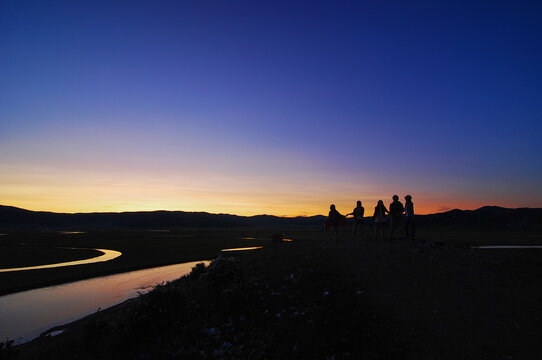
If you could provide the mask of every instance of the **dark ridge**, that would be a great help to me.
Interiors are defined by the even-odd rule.
[[[322,225],[325,220],[325,216],[299,217],[290,218],[267,215],[261,215],[248,217],[226,214],[213,214],[205,212],[159,211],[126,212],[118,213],[78,213],[72,214],[35,211],[31,211],[10,206],[0,206],[0,229],[7,230],[66,230],[113,229],[117,228],[146,229],[180,228],[199,227],[235,227],[258,226],[309,226]]]
[[[166,229],[201,227],[272,227],[276,226],[285,227],[294,226],[301,227],[305,226],[309,227],[322,226],[326,218],[322,215],[307,217],[283,217],[268,215],[260,215],[247,217],[227,214],[215,214],[204,212],[163,211],[151,211],[112,213],[77,213],[73,214],[36,211],[31,211],[10,206],[0,206],[0,229],[5,230],[79,230],[102,229],[121,229],[125,228],[136,229]],[[419,225],[429,227],[442,227],[464,229],[495,230],[504,229],[519,230],[537,230],[542,228],[542,208],[522,208],[512,209],[495,206],[487,206],[474,210],[462,210],[456,209],[441,213],[426,215],[417,215],[416,220]],[[366,218],[367,225],[372,222],[371,218]]]
[[[533,230],[542,229],[542,208],[519,208],[513,209],[494,206],[485,206],[475,210],[462,210],[456,209],[442,213],[420,216],[420,224],[425,226],[446,227],[455,227],[463,229],[479,229],[483,230],[512,229]]]

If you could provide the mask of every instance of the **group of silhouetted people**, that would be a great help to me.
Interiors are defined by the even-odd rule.
[[[389,218],[389,238],[392,239],[395,233],[399,232],[401,236],[411,240],[415,239],[414,209],[411,195],[405,195],[405,206],[400,202],[398,196],[394,195],[388,211],[382,200],[379,200],[373,214],[373,218],[375,229],[375,240],[379,238],[379,234],[383,239],[385,236],[385,226]],[[352,239],[354,239],[359,231],[360,239],[363,237],[362,231],[364,222],[364,210],[361,201],[357,201],[356,207],[350,214],[342,215],[338,212],[333,204],[330,206],[330,210],[326,224],[326,229],[331,229],[333,240],[337,240],[337,231],[339,226],[346,225],[346,218],[352,214],[353,217]]]

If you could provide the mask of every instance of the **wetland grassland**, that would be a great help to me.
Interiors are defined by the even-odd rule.
[[[185,237],[192,240],[208,238],[199,245],[217,256],[219,248],[264,244],[263,248],[247,252],[228,252],[207,266],[197,266],[189,275],[169,283],[156,286],[154,290],[117,306],[99,312],[65,327],[64,333],[54,337],[42,337],[10,350],[10,355],[23,359],[129,359],[138,358],[161,359],[283,359],[287,358],[380,359],[530,359],[542,352],[539,340],[542,323],[542,301],[538,279],[542,276],[541,249],[472,249],[478,245],[533,245],[542,243],[539,232],[480,232],[420,230],[417,242],[402,239],[373,241],[367,227],[362,241],[352,241],[347,228],[343,228],[336,243],[331,242],[329,233],[314,229],[290,229],[285,235],[294,241],[276,243],[266,240],[276,229],[256,231],[235,229],[223,230],[212,238],[212,232],[201,231],[202,237]],[[140,233],[143,244],[150,239]],[[180,260],[163,255],[162,259]]]
[[[223,248],[232,248],[262,245],[269,241],[272,231],[267,229],[223,229],[217,230],[190,229],[179,231],[118,230],[79,232],[16,231],[8,232],[0,238],[0,260],[1,268],[23,267],[86,259],[102,254],[92,249],[108,249],[122,252],[122,256],[111,261],[92,264],[46,269],[0,273],[0,295],[40,287],[121,272],[198,260],[215,258]]]

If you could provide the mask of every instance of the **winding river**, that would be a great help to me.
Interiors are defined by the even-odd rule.
[[[17,344],[31,340],[50,328],[71,322],[105,308],[112,306],[134,297],[140,292],[148,291],[158,283],[174,280],[190,272],[195,265],[202,262],[208,265],[209,261],[195,261],[184,263],[158,267],[105,276],[54,286],[47,287],[6,295],[0,297],[0,339],[12,339]]]
[[[114,259],[122,255],[122,253],[118,251],[106,249],[91,249],[98,251],[102,253],[102,255],[95,257],[87,259],[72,261],[50,264],[34,266],[23,267],[7,268],[0,269],[0,272],[6,272],[19,271],[32,270],[53,268],[78,265],[88,264],[109,261]],[[82,249],[80,248],[66,248],[69,249]]]
[[[188,274],[195,265],[202,262],[207,265],[210,261],[203,260],[139,270],[99,277],[53,286],[46,287],[0,296],[0,340],[8,339],[13,340],[18,344],[31,340],[51,328],[71,322],[134,297],[139,293],[148,291],[156,284],[173,280]],[[0,269],[0,272],[6,272],[44,269],[93,263],[113,260],[123,254],[119,251],[104,249],[95,249],[103,254],[87,259],[35,266]],[[222,252],[254,250],[262,247],[253,247],[222,249]]]

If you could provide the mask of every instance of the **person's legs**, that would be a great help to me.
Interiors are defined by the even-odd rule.
[[[382,238],[384,238],[384,223],[382,222],[378,222],[376,223],[375,240],[378,239],[378,234],[380,233]]]
[[[415,223],[413,218],[407,217],[405,220],[405,224],[404,229],[406,236],[408,239],[413,240],[415,239]]]
[[[394,234],[398,231],[399,231],[400,236],[403,236],[403,230],[401,222],[402,219],[399,217],[395,217],[397,218],[391,218],[390,221],[390,231],[389,235],[390,239],[392,239]]]
[[[354,222],[352,233],[352,240],[354,240],[356,235],[359,229],[360,236],[360,240],[361,240],[363,235],[362,232],[362,224],[358,222]]]
[[[394,231],[396,226],[396,222],[394,218],[393,217],[390,219],[389,232],[389,238],[392,239]]]

